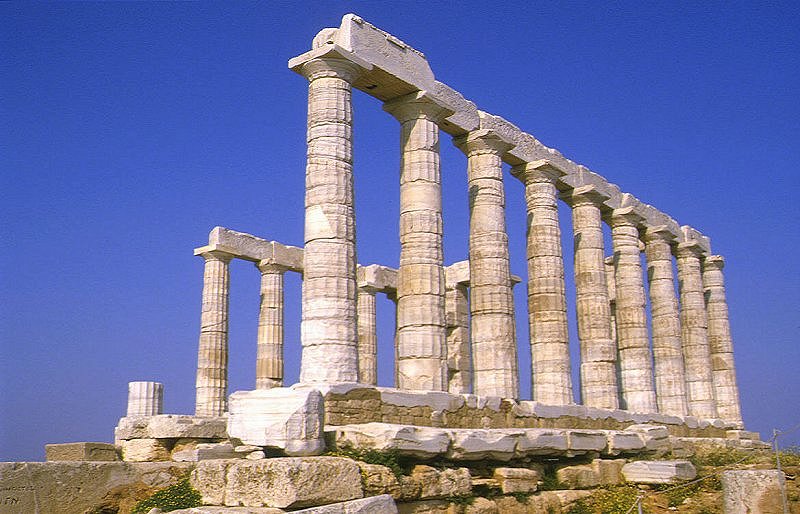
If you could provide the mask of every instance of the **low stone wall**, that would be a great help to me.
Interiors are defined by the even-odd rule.
[[[713,437],[724,438],[729,430],[734,430],[736,426],[718,419],[703,420],[688,416],[680,417],[655,413],[643,414],[620,410],[606,410],[577,405],[554,406],[532,401],[518,401],[494,397],[483,397],[467,394],[459,395],[442,392],[418,392],[353,384],[338,384],[326,386],[314,385],[323,393],[325,408],[325,425],[349,425],[376,422],[444,428],[552,428],[622,430],[633,424],[655,424],[667,427],[670,435],[685,437]],[[293,388],[307,388],[312,386],[298,385]]]

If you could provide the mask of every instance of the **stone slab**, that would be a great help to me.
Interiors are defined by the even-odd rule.
[[[723,505],[725,514],[748,514],[752,513],[769,514],[784,514],[783,506],[785,499],[785,478],[783,473],[777,470],[730,470],[722,473]]]
[[[697,474],[695,467],[689,461],[679,460],[667,460],[665,461],[636,461],[625,464],[622,469],[622,473],[626,481],[635,483],[652,484],[666,484],[691,480],[695,478]]]
[[[47,462],[58,461],[116,461],[120,460],[118,455],[116,446],[112,444],[99,442],[77,442],[73,443],[46,444],[45,448],[46,458]]]
[[[174,439],[187,438],[210,439],[227,439],[227,417],[214,417],[210,418],[182,415],[167,414],[147,417],[124,417],[120,419],[115,430],[115,440],[144,439]]]
[[[379,423],[365,423],[367,424],[351,425],[325,428],[326,435],[336,448],[350,448],[369,449],[381,451],[393,451],[403,455],[425,459],[443,455],[447,450],[450,444],[450,439],[446,430],[433,428]]]
[[[394,499],[389,495],[380,495],[361,499],[305,509],[297,511],[293,511],[294,514],[396,514],[398,511]]]

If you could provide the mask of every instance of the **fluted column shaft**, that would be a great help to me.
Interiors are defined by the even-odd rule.
[[[647,413],[658,412],[653,381],[653,368],[647,324],[646,303],[641,262],[639,234],[637,224],[640,218],[627,208],[613,210],[611,221],[614,252],[616,300],[615,309],[619,361],[621,397],[623,402],[622,408],[630,411]]]
[[[672,415],[683,416],[688,415],[688,408],[685,383],[686,379],[681,344],[681,331],[680,318],[674,283],[672,245],[675,237],[666,230],[657,227],[646,230],[645,238],[645,251],[647,260],[651,313],[655,382],[659,412]]]
[[[128,383],[128,392],[127,417],[144,416],[153,416],[163,414],[163,393],[164,387],[162,383],[147,381],[137,381]]]
[[[712,368],[712,376],[715,392],[717,411],[720,418],[742,426],[742,420],[738,387],[736,377],[733,349],[723,275],[724,259],[720,256],[715,255],[704,258],[703,266],[703,276],[708,324],[708,335]]]
[[[438,120],[445,111],[425,97],[423,93],[416,93],[390,101],[383,108],[401,122],[400,216],[400,256],[397,295],[398,302],[397,325],[397,384],[400,389],[441,391],[446,389],[446,375],[445,295],[443,261],[441,187]]]
[[[696,243],[688,242],[678,244],[677,257],[677,264],[680,292],[682,344],[684,358],[689,414],[701,418],[716,418],[717,414],[714,395],[712,371],[708,339],[707,320],[701,270],[701,258],[702,252]]]
[[[256,374],[256,389],[265,389],[283,386],[284,366],[283,356],[284,340],[284,273],[288,268],[263,261],[257,265],[261,273],[260,306],[257,339]]]
[[[539,162],[520,166],[511,170],[524,182],[527,217],[528,320],[532,363],[532,399],[548,404],[561,405],[573,403],[564,271],[558,210],[556,180],[562,173],[557,169]]]
[[[490,131],[478,130],[455,142],[467,154],[470,219],[469,246],[470,282],[471,343],[473,364],[473,386],[475,395],[519,398],[519,385],[514,314],[508,244],[505,219],[505,202],[501,156],[510,146]]]
[[[357,74],[356,65],[340,59],[312,59],[302,66],[301,73],[309,79],[309,84],[305,210],[304,278],[302,284],[302,314],[301,329],[302,355],[300,382],[354,382],[358,379],[356,312],[356,263],[353,176],[351,84]]]
[[[610,306],[604,268],[605,253],[600,205],[606,198],[595,191],[589,185],[573,191],[564,197],[573,208],[574,262],[578,331],[581,348],[581,391],[583,404],[598,408],[615,409],[619,407],[616,371],[617,349],[611,334]]]
[[[472,371],[470,345],[468,288],[465,284],[447,281],[446,286],[446,320],[448,383],[448,392],[455,394],[472,393]]]
[[[228,362],[228,319],[229,297],[229,264],[233,256],[224,252],[214,250],[199,254],[205,259],[203,292],[202,297],[201,317],[196,384],[196,403],[195,412],[197,416],[204,417],[220,416],[227,410]]]
[[[359,383],[377,385],[377,332],[376,309],[376,292],[373,288],[362,286],[358,291],[357,311],[358,315],[358,355]]]

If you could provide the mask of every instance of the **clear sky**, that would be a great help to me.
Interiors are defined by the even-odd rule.
[[[307,84],[287,68],[286,60],[309,49],[313,35],[352,11],[425,53],[436,76],[486,111],[502,116],[643,200],[712,237],[712,250],[727,258],[725,271],[745,425],[764,434],[800,423],[800,328],[798,280],[800,161],[800,10],[796,2],[327,2],[143,3],[0,3],[0,216],[7,235],[0,262],[0,460],[42,460],[44,443],[112,440],[115,421],[124,414],[129,380],[163,381],[167,413],[192,413],[203,262],[191,252],[206,242],[209,229],[219,225],[302,247]],[[359,92],[354,95],[358,255],[361,263],[397,264],[399,128],[377,101]],[[250,262],[232,264],[230,390],[253,389],[259,274]],[[466,158],[442,135],[446,262],[467,258]],[[506,173],[507,210],[513,273],[525,277],[525,209],[521,185]],[[287,382],[295,382],[299,366],[299,278],[288,275],[286,297]],[[391,384],[392,305],[382,296],[378,302],[381,385]],[[523,396],[531,394],[523,282],[516,290]],[[569,208],[561,204],[568,291],[573,291]],[[574,304],[570,303],[572,350],[577,351]],[[780,440],[785,445],[800,441],[797,433]]]

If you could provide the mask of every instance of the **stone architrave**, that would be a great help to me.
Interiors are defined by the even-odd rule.
[[[472,376],[469,327],[469,300],[468,285],[449,276],[450,272],[446,272],[446,322],[448,382],[448,392],[455,394],[463,394],[472,392]]]
[[[619,361],[622,408],[629,411],[648,413],[657,411],[657,406],[653,378],[652,356],[647,326],[646,302],[644,289],[639,236],[639,226],[644,220],[629,207],[623,207],[612,212],[611,219],[615,272],[615,288],[616,292],[615,309]]]
[[[583,404],[592,407],[611,409],[619,408],[616,368],[617,360],[617,347],[611,336],[610,302],[605,277],[605,256],[600,205],[609,198],[591,185],[576,188],[562,195],[573,211],[574,261],[578,331],[581,348],[581,393]]]
[[[147,381],[135,381],[128,383],[128,390],[127,417],[146,416],[153,416],[163,414],[163,395],[164,387],[162,383]]]
[[[677,254],[677,264],[680,294],[682,346],[684,358],[688,404],[690,415],[700,418],[708,419],[717,417],[717,413],[714,393],[710,352],[708,340],[708,326],[702,280],[701,261],[703,251],[697,243],[693,241],[678,243]]]
[[[229,264],[233,256],[220,250],[203,251],[199,248],[200,254],[205,259],[204,280],[202,297],[201,324],[199,343],[196,385],[196,401],[195,414],[200,417],[213,417],[222,415],[227,409],[228,325],[229,290]]]
[[[377,385],[377,332],[376,309],[376,290],[370,286],[359,284],[357,304],[358,324],[358,367],[359,375],[358,382],[371,385]]]
[[[505,219],[505,198],[502,173],[502,154],[512,146],[490,130],[476,130],[455,141],[456,145],[467,155],[470,220],[469,244],[471,339],[474,393],[483,396],[497,396],[507,398],[519,398],[519,386],[514,313],[507,233]]]
[[[260,307],[257,340],[256,375],[256,389],[266,389],[283,386],[284,364],[283,360],[284,338],[284,274],[287,270],[287,267],[261,260],[257,266],[261,273]]]
[[[720,418],[742,426],[742,420],[738,388],[736,379],[731,332],[722,270],[724,266],[723,256],[713,255],[705,258],[703,264],[703,276],[708,324],[708,336],[717,410]]]
[[[524,183],[527,215],[528,317],[532,363],[532,399],[547,404],[564,405],[573,403],[563,257],[561,246],[561,234],[558,215],[558,199],[555,181],[565,173],[546,161],[535,161],[515,167],[511,172]]]
[[[659,412],[672,415],[685,416],[689,414],[686,394],[684,362],[681,346],[681,331],[680,318],[674,282],[672,247],[675,237],[665,226],[647,228],[645,235],[645,249],[647,261],[652,324],[653,354],[656,392]]]
[[[301,338],[302,350],[300,381],[306,383],[354,382],[358,380],[357,343],[355,216],[354,209],[352,130],[353,116],[351,98],[353,81],[361,71],[356,63],[334,56],[311,58],[296,69],[309,80],[305,209],[305,240],[303,265]]]
[[[397,388],[413,390],[446,390],[446,376],[445,292],[443,263],[441,185],[438,121],[453,112],[432,101],[424,92],[418,92],[388,101],[383,107],[401,123],[400,218],[400,255],[397,290],[397,360],[396,364]]]

